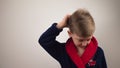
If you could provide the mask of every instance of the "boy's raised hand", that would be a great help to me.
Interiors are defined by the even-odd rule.
[[[59,22],[56,27],[59,29],[64,29],[62,28],[67,27],[67,23],[70,16],[71,15],[67,15],[62,19],[63,20]]]

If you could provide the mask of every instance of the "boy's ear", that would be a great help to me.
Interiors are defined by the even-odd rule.
[[[70,38],[72,36],[72,32],[70,30],[67,31],[69,36]]]

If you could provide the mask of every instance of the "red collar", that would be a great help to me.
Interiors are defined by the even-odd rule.
[[[90,44],[88,45],[87,46],[82,56],[80,57],[78,54],[72,39],[71,38],[69,39],[68,40],[66,44],[66,50],[68,54],[72,60],[76,65],[78,68],[85,68],[85,66],[90,60],[91,59],[92,59],[96,52],[98,45],[97,40],[93,37],[91,40]]]

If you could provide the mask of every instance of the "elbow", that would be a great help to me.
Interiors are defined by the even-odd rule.
[[[38,39],[38,43],[41,45],[43,41],[41,37]]]
[[[39,38],[38,41],[38,42],[41,46],[43,42],[41,38]]]
[[[41,45],[45,45],[47,41],[46,38],[47,37],[42,36],[38,39],[38,43]]]

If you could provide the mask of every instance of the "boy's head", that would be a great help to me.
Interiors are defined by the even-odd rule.
[[[95,24],[93,19],[91,15],[87,10],[83,9],[78,9],[78,10],[74,12],[71,16],[69,20],[68,26],[71,32],[74,33],[75,33],[80,36],[85,37],[91,36],[94,32],[95,30]]]
[[[91,38],[95,30],[95,24],[93,19],[91,15],[87,10],[83,9],[79,9],[73,13],[70,17],[68,22],[68,26],[70,30],[69,32],[68,32],[71,37],[73,37],[73,39],[76,37],[72,36],[75,34],[76,36],[81,37],[84,39],[87,38]]]

